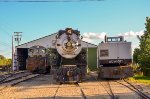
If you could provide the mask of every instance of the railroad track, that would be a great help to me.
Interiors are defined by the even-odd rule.
[[[109,95],[110,99],[119,99],[119,97],[113,93],[109,80],[99,80],[94,76],[90,74],[91,77],[97,81],[98,81],[98,84],[102,86],[104,88],[108,95]]]
[[[31,79],[40,75],[41,74],[33,74],[29,73],[25,72],[27,73],[22,73],[21,75],[21,73],[13,75],[15,76],[8,77],[4,80],[0,82],[1,85],[0,90],[2,90],[8,87],[10,87],[18,84],[24,81]]]
[[[76,86],[80,89],[82,98],[84,99],[88,99],[87,98],[84,93],[81,87],[78,83],[75,83]],[[54,99],[58,98],[56,97],[59,89],[62,84],[59,84],[55,92],[53,99]]]
[[[56,96],[60,87],[62,84],[59,84],[55,92],[53,99],[56,99]]]
[[[25,71],[20,71],[18,72],[12,72],[4,74],[1,74],[0,77],[0,83],[7,79],[7,78],[11,77],[15,75],[21,74],[27,72]]]
[[[103,85],[103,87],[107,93],[109,95],[110,99],[119,99],[119,97],[113,93],[113,91],[110,84],[109,80],[105,80],[105,81],[100,80],[99,83],[102,87]]]
[[[122,79],[124,80],[120,80],[124,82],[122,82],[121,82],[117,80],[118,81],[114,80],[110,80],[113,82],[117,82],[117,83],[122,85],[129,89],[137,94],[142,98],[140,99],[150,99],[150,97],[142,92],[143,91],[138,90],[134,85],[127,81],[128,80]],[[110,97],[112,99],[119,99],[119,97],[114,94],[111,88],[111,85],[109,80],[102,81],[102,80],[98,83],[103,86],[103,87]],[[90,76],[96,80],[97,80],[97,78],[91,75]],[[125,82],[127,84],[122,83]]]
[[[134,85],[127,81],[128,80],[123,79],[122,81],[124,82],[114,81],[126,87],[137,94],[142,98],[140,99],[150,99],[150,97],[142,92],[143,91],[138,90]],[[127,84],[122,83],[125,82]]]
[[[115,96],[112,90],[109,80],[105,80],[104,83],[102,80],[100,83],[103,87],[110,97],[110,99],[118,99],[118,96]]]
[[[76,85],[78,88],[79,86],[80,92],[81,90],[81,95],[83,99],[87,99],[87,98],[83,91],[81,87],[77,82]]]

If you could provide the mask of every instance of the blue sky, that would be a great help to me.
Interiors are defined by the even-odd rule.
[[[101,1],[97,1],[75,2],[47,2],[43,3],[37,2],[39,3],[19,2],[21,3],[15,2],[0,2],[0,54],[1,54],[7,57],[11,57],[11,36],[13,32],[23,32],[22,41],[21,43],[23,43],[42,37],[56,32],[60,29],[64,29],[67,27],[71,27],[80,31],[83,36],[86,32],[87,34],[90,32],[96,34],[100,34],[104,32],[109,36],[116,36],[120,34],[124,35],[125,33],[129,36],[125,38],[127,41],[131,41],[133,46],[134,47],[138,46],[138,41],[135,35],[133,34],[135,34],[143,30],[145,30],[145,20],[147,16],[150,16],[150,8],[149,3],[150,5],[150,0],[105,0]],[[95,44],[97,44],[103,39],[92,39],[91,42]],[[88,41],[91,38],[87,38]]]

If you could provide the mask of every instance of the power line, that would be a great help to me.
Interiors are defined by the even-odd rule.
[[[6,35],[11,38],[11,36],[8,31],[7,32],[4,28],[0,27],[0,31],[1,29],[4,33],[5,32]]]
[[[0,55],[11,55],[12,52],[5,52]]]
[[[1,0],[0,2],[81,2],[92,1],[90,2],[95,1],[105,1],[103,0]]]
[[[11,45],[7,43],[0,41],[0,44],[7,47],[11,47]]]
[[[0,31],[6,32],[4,33],[10,38],[12,39],[7,39],[9,40],[6,41],[13,39],[12,38],[12,33],[14,33],[11,31],[15,31],[14,27],[15,29],[14,25],[12,25],[5,21],[5,23],[0,23]],[[2,20],[4,20],[3,17]],[[26,40],[25,37],[24,39]],[[1,1],[0,0],[0,2],[1,2]],[[9,31],[11,32],[8,32]]]
[[[2,55],[3,53],[3,55],[7,53],[11,54],[13,52],[11,50],[5,51],[7,50],[0,50],[0,55]]]

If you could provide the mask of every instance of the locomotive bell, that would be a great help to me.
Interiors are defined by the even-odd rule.
[[[72,35],[72,28],[66,28],[66,34],[68,35]]]
[[[68,30],[67,33],[70,34],[73,32],[70,30]]]

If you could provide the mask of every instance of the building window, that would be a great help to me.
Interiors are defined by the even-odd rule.
[[[100,57],[105,57],[109,56],[108,50],[100,50]]]

